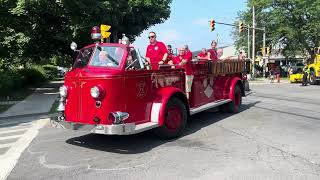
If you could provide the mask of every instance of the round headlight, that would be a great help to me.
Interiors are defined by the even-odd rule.
[[[96,99],[97,98],[100,96],[100,89],[96,86],[95,86],[91,88],[90,92],[92,97]]]
[[[61,97],[66,97],[68,92],[67,91],[67,87],[63,85],[64,86],[62,86],[59,88],[59,92]]]

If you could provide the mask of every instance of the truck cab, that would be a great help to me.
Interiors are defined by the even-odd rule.
[[[245,90],[244,86],[248,64],[246,61],[238,61],[198,63],[195,59],[193,63],[194,77],[191,93],[188,100],[185,91],[185,73],[184,69],[177,66],[167,65],[160,65],[159,69],[153,70],[148,66],[144,60],[134,48],[127,45],[116,43],[102,43],[98,42],[78,50],[78,55],[71,71],[67,72],[64,85],[60,89],[60,104],[58,109],[62,114],[55,120],[51,121],[54,126],[75,130],[80,130],[92,133],[115,135],[126,135],[133,134],[148,130],[153,129],[158,136],[165,138],[174,138],[179,136],[183,131],[190,116],[192,115],[214,107],[219,107],[223,111],[227,111],[233,113],[239,112],[243,96],[245,96]]]

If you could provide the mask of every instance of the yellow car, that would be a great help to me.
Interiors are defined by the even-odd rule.
[[[291,84],[292,83],[302,82],[303,76],[303,74],[301,73],[298,73],[294,74],[290,74],[289,80]]]

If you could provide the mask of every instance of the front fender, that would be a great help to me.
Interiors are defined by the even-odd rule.
[[[234,101],[234,96],[235,98],[234,94],[234,90],[236,86],[236,85],[240,84],[240,88],[242,92],[243,91],[243,87],[241,79],[238,77],[234,77],[231,82],[230,84],[229,99],[232,99],[230,100]]]
[[[187,99],[184,93],[180,89],[173,87],[165,87],[160,89],[159,89],[156,94],[156,96],[154,100],[152,105],[151,116],[151,122],[154,122],[159,124],[159,126],[162,126],[164,122],[165,108],[171,97],[176,96],[183,99],[181,100],[185,103],[187,103]]]

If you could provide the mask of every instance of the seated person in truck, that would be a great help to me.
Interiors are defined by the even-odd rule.
[[[98,65],[101,66],[111,66],[113,65],[109,62],[108,57],[108,53],[105,51],[100,51],[99,56],[99,60]]]
[[[173,60],[173,64],[178,65],[177,67],[179,67],[179,66],[185,69],[186,78],[185,87],[186,94],[188,99],[189,99],[189,93],[191,92],[193,80],[194,76],[193,77],[192,62],[192,56],[186,55],[184,46],[183,48],[182,46],[180,49],[179,47],[179,55],[174,58]]]
[[[201,52],[197,55],[197,57],[200,61],[199,64],[205,64],[208,59],[209,61],[209,55],[206,49],[207,48],[202,48]]]

